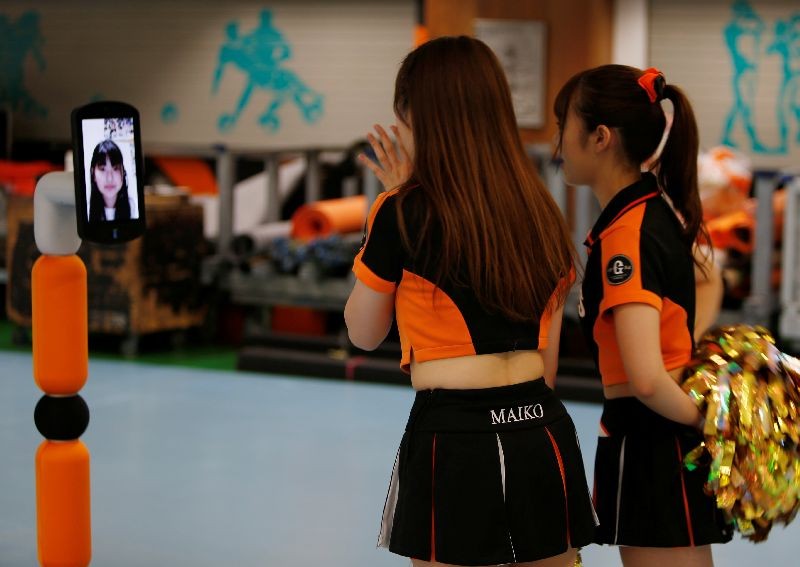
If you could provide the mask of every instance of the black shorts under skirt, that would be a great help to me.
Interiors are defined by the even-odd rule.
[[[529,382],[505,387],[471,390],[426,390],[417,393],[395,462],[383,515],[378,545],[398,554],[417,559],[469,566],[532,561],[564,553],[568,547],[582,547],[592,541],[596,524],[575,428],[562,403],[541,379]]]
[[[682,464],[684,456],[703,441],[700,432],[691,427],[676,423],[652,411],[634,397],[605,400],[602,416],[595,465],[594,499],[600,522],[596,535],[596,543],[643,547],[686,547],[728,542],[732,536],[732,526],[726,522],[713,497],[705,494],[704,487],[709,471],[707,463],[690,472]]]

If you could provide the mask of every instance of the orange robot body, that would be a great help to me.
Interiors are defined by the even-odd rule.
[[[77,393],[85,384],[88,374],[88,308],[86,268],[78,255],[42,255],[32,269],[32,307],[33,373],[36,384],[45,394],[37,405],[34,417],[37,428],[45,438],[36,454],[36,499],[39,564],[43,567],[87,567],[91,561],[90,474],[90,456],[87,447],[78,439],[89,423],[89,411],[84,401]]]
[[[32,273],[32,327],[34,380],[41,390],[50,395],[70,395],[79,391],[85,384],[88,373],[88,315],[87,274],[85,266],[78,256],[55,256],[43,255],[35,263]]]
[[[36,455],[37,516],[39,563],[44,567],[87,567],[91,560],[90,481],[90,455],[86,446],[79,440],[62,442],[46,440],[40,445]]]

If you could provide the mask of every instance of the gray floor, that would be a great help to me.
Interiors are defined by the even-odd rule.
[[[92,453],[93,565],[114,567],[173,566],[387,567],[409,565],[407,560],[375,548],[378,524],[391,466],[413,394],[409,388],[105,362],[91,362],[89,382],[82,392],[92,411],[92,421],[83,439]],[[30,356],[0,352],[0,567],[36,566],[34,453],[42,439],[33,425],[33,409],[41,393],[33,383]],[[768,542],[757,546],[740,540],[714,550],[717,566],[798,565],[800,554],[800,520],[787,529],[777,528]],[[569,403],[588,460],[593,456],[599,406]],[[583,552],[586,567],[620,565],[615,550],[593,546]]]

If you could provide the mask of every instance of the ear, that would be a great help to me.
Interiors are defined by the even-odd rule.
[[[604,125],[599,125],[591,135],[591,143],[596,153],[601,153],[607,150],[611,147],[613,139],[613,130]]]

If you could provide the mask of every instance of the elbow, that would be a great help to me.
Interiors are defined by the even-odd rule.
[[[647,399],[652,397],[656,392],[655,382],[647,377],[637,376],[639,377],[631,377],[629,383],[631,391],[636,398],[641,399]]]
[[[373,351],[382,343],[388,334],[389,330],[389,324],[385,327],[378,327],[374,325],[366,324],[351,324],[347,321],[348,337],[351,343],[360,350],[367,351]]]
[[[360,308],[348,301],[344,313],[344,317],[350,342],[356,347],[365,351],[373,351],[384,341],[390,330],[393,318],[391,309],[388,305],[384,311],[382,307],[371,309]]]
[[[384,337],[376,337],[377,333],[369,332],[369,329],[365,329],[363,325],[359,325],[356,321],[352,321],[347,310],[345,312],[345,321],[348,333],[348,337],[351,344],[361,350],[368,351],[374,350],[382,343]]]
[[[348,330],[348,336],[351,343],[360,350],[369,351],[375,350],[382,342],[383,338],[377,340],[373,337],[362,336],[357,333]]]

